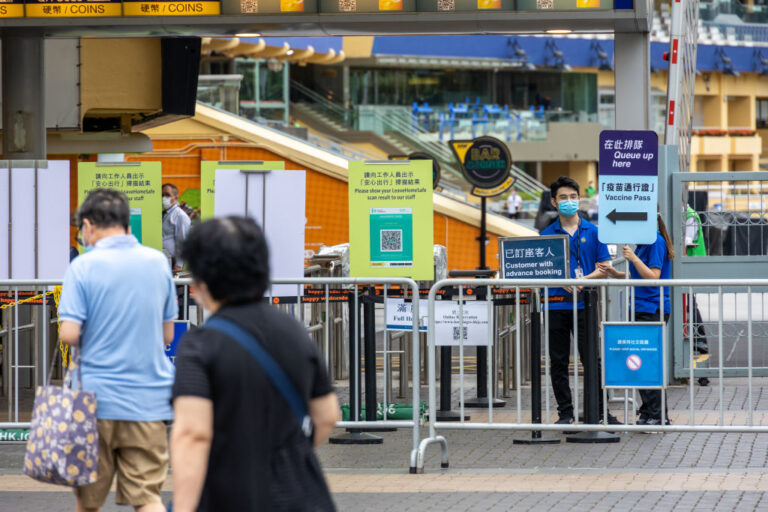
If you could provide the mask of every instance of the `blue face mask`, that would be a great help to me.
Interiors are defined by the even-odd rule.
[[[579,204],[579,200],[563,200],[558,202],[558,209],[561,214],[566,217],[571,217],[577,213]]]

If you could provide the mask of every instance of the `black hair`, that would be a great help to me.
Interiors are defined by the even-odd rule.
[[[557,191],[561,188],[566,187],[571,188],[575,190],[580,194],[580,190],[578,182],[571,178],[566,176],[560,176],[557,180],[550,185],[551,198],[557,201]]]
[[[228,304],[256,301],[262,299],[269,285],[269,255],[267,242],[262,230],[251,218],[232,216],[209,220],[193,227],[182,246],[182,255],[195,279],[206,284],[211,295],[215,300]]]
[[[178,188],[174,185],[175,184],[170,183],[166,183],[162,185],[161,190],[166,187],[169,187],[173,192],[173,196],[178,198],[179,194]]]
[[[113,189],[98,188],[91,191],[77,211],[77,223],[78,227],[82,227],[84,219],[88,219],[90,223],[99,228],[122,227],[128,230],[130,222],[130,212],[128,200],[124,193]]]

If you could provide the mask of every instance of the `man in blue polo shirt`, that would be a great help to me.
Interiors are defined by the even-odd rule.
[[[569,177],[561,176],[551,186],[551,201],[558,211],[558,218],[550,225],[541,231],[541,235],[565,235],[569,236],[570,260],[570,278],[596,279],[605,277],[603,271],[597,268],[597,263],[609,261],[610,257],[607,246],[599,241],[597,227],[578,215],[579,197],[579,184]],[[551,364],[551,380],[558,407],[559,418],[557,424],[573,424],[574,412],[568,372],[571,338],[574,328],[573,324],[574,290],[578,294],[581,291],[561,288],[550,288],[549,293],[549,352]],[[586,349],[584,305],[581,299],[577,294],[577,318],[578,349],[580,354],[584,354]],[[599,409],[602,416],[602,393],[599,393]],[[619,423],[614,417],[609,414],[608,423]]]
[[[173,418],[170,400],[175,371],[164,352],[164,344],[173,340],[173,321],[177,316],[176,294],[168,262],[161,252],[141,245],[129,232],[130,210],[125,195],[115,190],[97,189],[90,193],[78,210],[78,226],[86,253],[73,260],[65,276],[58,312],[61,323],[60,337],[63,342],[79,347],[83,389],[95,392],[98,404],[96,410],[99,439],[99,456],[96,482],[76,489],[77,511],[98,511],[105,503],[113,481],[117,475],[116,503],[131,505],[139,512],[164,512],[160,491],[168,470],[167,428],[164,422]]]

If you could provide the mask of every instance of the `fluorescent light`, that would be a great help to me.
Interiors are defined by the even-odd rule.
[[[286,53],[287,56],[290,56],[294,54],[294,50],[292,48],[290,51],[289,49]]]
[[[549,30],[544,31],[549,34],[568,34],[572,33],[572,29],[547,29]]]
[[[259,33],[238,33],[234,35],[239,38],[248,38],[259,37],[262,35]]]

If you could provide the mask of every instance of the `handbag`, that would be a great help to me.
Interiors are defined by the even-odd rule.
[[[81,487],[97,481],[99,440],[96,414],[97,408],[96,393],[83,390],[79,350],[73,347],[72,362],[66,374],[62,387],[49,385],[57,355],[55,355],[45,386],[37,387],[24,464],[23,472],[34,479],[42,482],[73,487]],[[72,389],[72,374],[77,371],[79,389]]]
[[[228,336],[242,346],[262,368],[270,381],[283,397],[294,414],[304,435],[300,443],[291,443],[276,450],[273,454],[271,463],[272,477],[270,484],[270,510],[298,512],[332,512],[336,510],[320,465],[312,446],[312,425],[306,403],[281,367],[252,334],[230,320],[220,317],[212,317],[203,326],[218,331]]]

